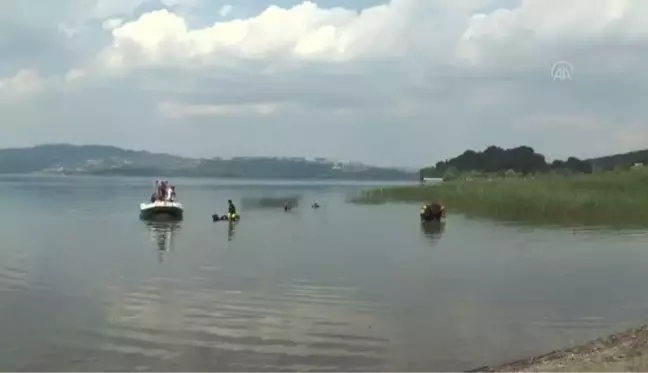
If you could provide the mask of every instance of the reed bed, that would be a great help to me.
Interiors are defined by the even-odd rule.
[[[440,202],[446,206],[449,213],[456,211],[487,217],[509,220],[528,220],[576,224],[615,224],[648,226],[648,167],[623,171],[614,171],[585,175],[562,176],[558,175],[537,175],[533,177],[506,177],[460,178],[435,184],[407,187],[397,187],[367,190],[352,200],[358,203],[381,203],[393,201],[408,202]]]

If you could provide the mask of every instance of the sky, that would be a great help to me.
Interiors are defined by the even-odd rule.
[[[198,157],[263,156],[325,157],[388,166],[418,167],[456,156],[467,149],[482,149],[490,145],[509,147],[527,145],[551,159],[575,156],[582,158],[648,148],[648,26],[648,2],[644,0],[324,0],[316,1],[258,0],[1,0],[0,13],[0,147],[19,147],[47,143],[102,144]]]

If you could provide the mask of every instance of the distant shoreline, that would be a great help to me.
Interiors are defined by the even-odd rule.
[[[386,182],[392,184],[399,183],[405,186],[414,185],[418,185],[419,179],[409,179],[351,178],[329,177],[331,178],[306,178],[292,177],[292,178],[280,176],[276,177],[259,177],[237,176],[222,176],[200,175],[166,175],[162,174],[156,175],[111,174],[73,173],[67,174],[51,173],[35,172],[33,173],[0,173],[0,178],[5,177],[84,177],[107,178],[141,178],[158,179],[165,178],[170,179],[177,178],[200,179],[242,180],[259,181],[349,181],[373,183],[377,183]]]
[[[121,149],[116,147],[91,145],[81,146],[65,144],[50,144],[28,148],[0,149],[0,174],[45,174],[65,176],[81,175],[88,176],[153,177],[236,178],[297,179],[394,180],[416,180],[420,178],[419,171],[407,170],[397,167],[385,167],[373,166],[358,162],[323,158],[285,157],[235,157],[227,159],[219,158],[190,158],[159,153]]]
[[[484,366],[466,372],[547,372],[570,371],[574,372],[597,371],[632,371],[636,372],[643,371],[648,371],[648,324],[637,328],[630,329],[594,340],[578,346],[557,350],[544,354],[490,367]]]

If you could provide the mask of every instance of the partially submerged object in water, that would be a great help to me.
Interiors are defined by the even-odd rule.
[[[240,215],[238,214],[227,214],[221,215],[217,214],[213,214],[212,216],[213,222],[222,221],[230,221],[234,222],[240,220]]]
[[[255,198],[251,197],[242,198],[241,201],[242,206],[247,209],[266,208],[275,208],[284,207],[287,203],[291,208],[298,207],[300,198],[302,198],[298,195],[293,196],[287,195],[289,196],[271,196]]]
[[[422,206],[420,212],[420,217],[422,222],[439,221],[445,216],[445,207],[438,203],[427,203]]]
[[[320,205],[316,202],[312,204],[311,207],[315,209],[320,207]]]

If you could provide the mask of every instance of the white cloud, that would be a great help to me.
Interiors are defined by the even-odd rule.
[[[59,23],[57,26],[58,31],[66,37],[69,38],[73,37],[78,34],[78,30],[67,25],[63,23]]]
[[[0,98],[10,99],[15,98],[21,98],[28,95],[39,92],[42,89],[43,85],[42,79],[38,71],[31,69],[25,69],[20,71],[14,76],[8,78],[0,79]]]
[[[219,15],[222,17],[226,17],[227,16],[232,12],[233,8],[233,6],[229,4],[226,4],[221,7],[219,11]]]
[[[414,0],[394,0],[389,3],[358,11],[341,8],[322,9],[315,3],[306,1],[289,8],[270,6],[255,17],[215,23],[209,27],[191,28],[182,17],[166,10],[150,12],[113,30],[111,46],[104,51],[103,57],[108,66],[129,67],[157,65],[215,64],[233,58],[253,58],[276,61],[280,59],[314,59],[320,61],[383,60],[396,58],[413,66],[439,63],[480,67],[513,65],[517,68],[532,67],[542,62],[544,69],[548,62],[560,57],[552,54],[560,52],[560,48],[591,43],[645,41],[648,34],[648,6],[636,0],[595,0],[596,6],[585,0],[526,0],[514,9],[501,8],[476,14],[488,1],[464,1],[462,5]],[[437,17],[432,16],[433,12],[439,12]]]
[[[61,59],[20,56],[19,32],[0,33],[1,75],[0,92],[35,92],[74,84],[75,90],[53,89],[48,92],[59,101],[89,99],[96,111],[120,115],[120,122],[111,121],[111,130],[136,131],[139,125],[121,123],[131,116],[152,125],[166,121],[184,124],[183,135],[200,144],[214,128],[236,134],[261,126],[272,137],[281,131],[308,136],[316,133],[322,138],[307,151],[378,162],[420,164],[452,156],[469,147],[485,147],[488,143],[537,145],[540,152],[586,154],[592,146],[577,136],[604,136],[627,140],[621,129],[641,123],[648,113],[642,99],[648,92],[648,75],[643,67],[648,57],[648,3],[641,0],[396,0],[359,9],[347,6],[329,8],[307,1],[282,7],[267,2],[262,10],[245,18],[230,19],[232,6],[195,0],[146,0],[94,1],[64,0],[59,8],[49,8],[51,26],[66,34],[59,47]],[[39,111],[50,122],[81,123],[81,114],[65,112],[41,104]],[[574,80],[555,83],[549,74],[552,63],[565,59],[574,65]],[[294,140],[282,148],[246,138],[246,151],[289,152],[299,149]],[[87,131],[87,142],[98,142],[93,136],[109,126],[96,118],[97,131]],[[240,15],[261,3],[243,1],[235,4]],[[408,143],[397,155],[383,150],[391,143]],[[18,117],[35,121],[33,114],[23,116],[17,107],[0,106]],[[244,149],[226,140],[216,148]],[[429,140],[442,138],[443,142],[430,151]],[[644,140],[637,135],[632,146],[641,146]],[[564,136],[559,145],[550,137]],[[564,147],[564,141],[573,141],[573,147]],[[218,117],[219,126],[212,125],[213,117]],[[38,27],[24,26],[36,34]],[[205,149],[214,149],[214,144],[204,144]],[[38,23],[31,18],[24,25]]]
[[[310,0],[286,9],[272,5],[255,17],[215,23],[209,27],[193,29],[179,16],[165,9],[145,14],[138,19],[123,25],[112,32],[112,45],[104,51],[107,64],[112,65],[119,61],[119,66],[130,65],[142,65],[175,64],[196,61],[202,63],[206,60],[214,62],[226,57],[239,58],[245,57],[266,58],[314,58],[326,61],[346,61],[359,58],[378,58],[406,56],[408,49],[424,47],[440,35],[430,34],[430,39],[423,40],[416,34],[427,29],[425,22],[415,23],[418,14],[433,10],[436,6],[430,3],[413,0],[396,0],[388,4],[358,11],[341,8],[322,9]],[[412,41],[424,43],[416,45]]]
[[[148,0],[91,0],[84,3],[91,5],[88,9],[87,7],[88,17],[96,19],[100,19],[117,15],[129,14],[134,10],[146,2]]]
[[[87,76],[87,74],[85,71],[78,69],[75,69],[68,71],[65,76],[65,81],[69,83],[83,78]]]
[[[181,119],[189,117],[200,117],[204,116],[209,117],[236,114],[255,114],[269,115],[276,112],[280,105],[273,103],[245,104],[235,105],[236,104],[226,105],[211,105],[189,104],[174,102],[161,102],[158,107],[158,113],[163,117],[169,119]]]
[[[102,24],[103,28],[107,30],[111,30],[115,29],[119,27],[123,24],[123,20],[118,18],[112,18],[114,19],[109,19],[102,22]]]
[[[526,0],[521,2],[519,7],[512,9],[499,9],[486,13],[474,14],[457,45],[457,56],[466,62],[481,64],[492,64],[496,66],[508,65],[512,62],[530,64],[532,60],[542,58],[542,53],[562,52],[569,53],[568,49],[577,49],[602,43],[622,44],[640,41],[645,42],[648,35],[648,3],[635,0],[570,0],[566,1],[548,0]]]

